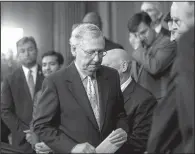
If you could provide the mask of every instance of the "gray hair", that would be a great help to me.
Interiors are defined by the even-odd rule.
[[[148,4],[152,4],[152,6],[160,12],[162,12],[161,2],[156,2],[158,1],[154,2],[156,1],[146,1],[142,3],[142,5],[147,3]]]
[[[102,37],[104,39],[103,33],[102,32],[96,25],[88,23],[83,23],[81,24],[80,24],[72,31],[71,36],[69,42],[71,46],[77,46],[82,44],[83,40],[88,39],[96,39]]]

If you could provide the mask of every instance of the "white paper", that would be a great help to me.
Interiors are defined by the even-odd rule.
[[[115,153],[122,145],[119,147],[118,147],[111,143],[109,138],[112,133],[99,145],[98,146],[97,148],[96,146],[96,153]]]

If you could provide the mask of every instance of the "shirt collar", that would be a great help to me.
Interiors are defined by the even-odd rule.
[[[37,64],[35,65],[31,68],[30,69],[24,66],[22,64],[22,67],[24,71],[25,72],[29,72],[29,70],[33,71],[32,72],[32,73],[36,73],[37,72],[37,68],[38,68]]]
[[[123,92],[125,90],[132,80],[131,75],[121,86],[121,91]]]

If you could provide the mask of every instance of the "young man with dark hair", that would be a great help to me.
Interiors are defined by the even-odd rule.
[[[134,60],[132,65],[133,69],[133,75],[137,82],[150,91],[157,99],[159,103],[165,95],[167,90],[166,86],[169,79],[169,75],[173,61],[174,61],[176,53],[176,46],[175,42],[170,42],[170,36],[168,31],[162,27],[161,31],[158,35],[155,31],[151,26],[152,21],[148,14],[144,12],[139,12],[141,13],[137,13],[131,17],[128,23],[129,35],[129,39],[130,43],[134,49],[132,56]]]
[[[61,53],[56,52],[52,50],[47,52],[42,55],[42,70],[44,77],[47,77],[52,74],[56,72],[60,69],[64,62],[64,59]],[[39,140],[37,136],[33,133],[34,135],[33,147],[35,148],[36,152],[40,153],[45,152],[49,152],[52,150],[43,142],[39,142]],[[39,97],[40,99],[41,94],[41,90],[37,92],[34,100],[33,111],[33,118],[31,124],[31,132],[33,132],[33,126],[32,127],[33,120],[37,113],[36,113],[37,108],[37,104]]]

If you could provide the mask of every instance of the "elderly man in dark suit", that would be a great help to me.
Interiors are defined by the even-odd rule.
[[[178,18],[180,21],[180,29],[184,29],[182,30],[185,32],[180,38],[178,44],[178,54],[175,63],[175,72],[177,73],[176,82],[176,88],[177,86],[176,93],[176,99],[177,109],[179,117],[179,126],[182,134],[183,148],[182,152],[187,153],[194,153],[194,43],[195,45],[194,36],[194,2],[173,2],[172,7],[175,7],[175,11],[176,13],[173,19],[173,24],[174,26],[178,24]]]
[[[115,69],[119,72],[121,88],[124,98],[124,106],[128,117],[128,121],[129,129],[127,142],[125,144],[118,152],[124,153],[128,153],[139,154],[143,153],[146,148],[146,145],[150,131],[152,120],[153,111],[157,103],[157,101],[153,95],[147,90],[134,81],[131,75],[131,66],[132,58],[131,54],[128,54],[125,50],[119,49],[115,49],[107,51],[107,54],[103,59],[102,65],[108,66]]]
[[[30,122],[32,119],[33,101],[35,93],[41,89],[42,82],[44,78],[42,74],[40,66],[36,64],[37,55],[38,51],[36,43],[33,37],[24,37],[17,42],[17,52],[18,56],[21,66],[10,75],[4,80],[2,88],[1,111],[1,116],[3,120],[8,127],[11,131],[12,135],[12,143],[13,147],[27,153],[31,153],[34,152],[29,143],[32,137],[31,133],[24,133],[25,131],[30,129],[29,126]]]
[[[168,92],[165,98],[161,104],[157,106],[154,116],[151,134],[149,139],[147,151],[150,153],[194,153],[194,28],[192,28],[185,34],[184,34],[189,28],[194,26],[194,2],[173,2],[170,13],[171,18],[169,20],[173,37],[178,43],[177,54],[176,60],[174,61],[170,83],[168,87]]]
[[[72,53],[75,58],[74,62],[69,66],[62,69],[44,80],[42,90],[42,95],[38,103],[36,116],[34,120],[34,130],[43,142],[44,141],[54,152],[61,153],[95,153],[95,147],[99,145],[114,129],[118,128],[113,135],[110,141],[117,146],[121,146],[127,139],[127,135],[125,131],[118,127],[124,126],[125,129],[126,116],[125,111],[123,106],[124,102],[121,90],[120,89],[120,81],[119,76],[116,70],[107,67],[101,66],[102,58],[106,53],[104,49],[105,45],[105,41],[102,33],[96,25],[90,24],[79,24],[72,32],[70,40],[71,49]],[[59,121],[55,126],[53,121]]]
[[[159,103],[165,95],[167,91],[167,83],[169,80],[171,67],[176,55],[176,46],[175,42],[170,42],[170,33],[162,27],[161,31],[158,35],[155,31],[151,26],[151,19],[148,14],[144,12],[139,12],[141,13],[137,13],[131,17],[128,23],[129,35],[129,40],[131,45],[133,46],[134,50],[132,55],[135,61],[133,63],[133,74],[136,81],[145,88],[149,90],[157,99]]]
[[[97,25],[100,29],[101,31],[102,29],[102,21],[100,15],[96,12],[90,12],[88,13],[84,16],[84,17],[82,21],[84,23],[91,23]],[[117,48],[123,49],[123,47],[121,45],[114,42],[110,40],[105,37],[105,49],[106,51]]]

